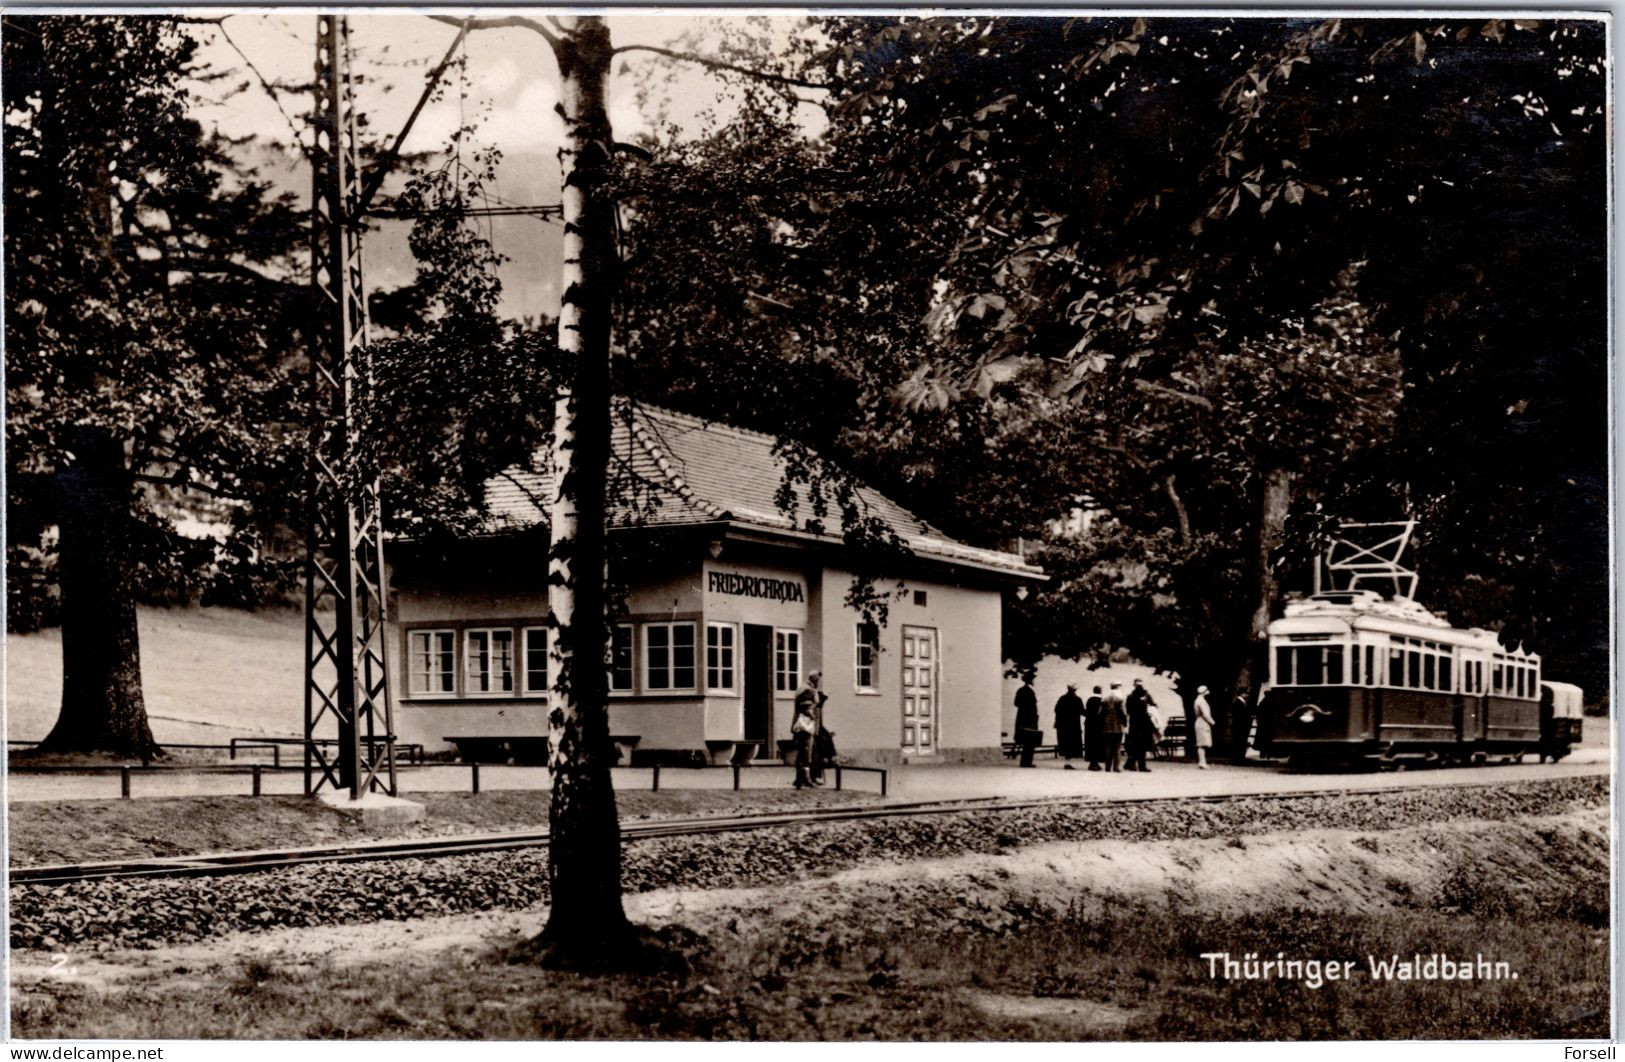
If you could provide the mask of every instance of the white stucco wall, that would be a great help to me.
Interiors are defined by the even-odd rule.
[[[996,757],[1007,712],[1000,647],[1001,593],[924,580],[907,581],[900,595],[889,597],[889,621],[881,631],[874,692],[858,693],[855,681],[855,638],[859,615],[845,604],[851,573],[734,557],[725,550],[719,558],[697,558],[691,567],[642,581],[630,591],[624,621],[636,625],[635,656],[639,690],[610,697],[611,733],[640,736],[641,749],[695,749],[708,740],[742,740],[745,730],[745,624],[802,631],[800,676],[821,669],[829,699],[825,717],[843,757],[863,762],[901,762],[903,717],[902,648],[904,626],[935,630],[939,665],[935,752],[925,759],[947,762]],[[445,697],[410,696],[404,681],[408,631],[421,627],[546,626],[546,594],[536,580],[507,586],[489,581],[478,591],[444,587],[456,579],[444,572],[417,572],[411,584],[392,593],[390,664],[397,732],[403,740],[443,750],[452,736],[538,736],[546,734],[547,698],[528,694]],[[642,692],[645,622],[692,621],[696,626],[696,691],[665,694]],[[737,692],[731,694],[705,690],[705,623],[736,623]],[[775,753],[772,742],[788,736],[795,690],[773,691],[767,755]],[[777,582],[744,586],[739,579]],[[925,592],[925,604],[915,603],[915,592]],[[888,593],[897,588],[894,582],[879,584]]]
[[[823,621],[823,668],[829,700],[825,724],[836,733],[836,742],[841,754],[868,761],[895,762],[902,761],[903,690],[902,681],[903,627],[936,629],[939,660],[938,730],[934,760],[988,759],[1000,743],[998,706],[1001,692],[1001,600],[999,592],[921,580],[906,581],[901,596],[889,598],[888,622],[880,632],[880,653],[874,693],[859,693],[856,684],[855,659],[858,613],[843,603],[852,575],[837,569],[826,569],[820,613]],[[915,604],[915,591],[925,591],[926,604]],[[881,584],[888,592],[896,586]]]

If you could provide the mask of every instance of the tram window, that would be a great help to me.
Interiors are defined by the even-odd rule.
[[[1365,649],[1365,676],[1367,685],[1376,685],[1378,681],[1378,677],[1375,667],[1375,658],[1374,647],[1368,646]]]
[[[1493,692],[1497,694],[1505,693],[1502,667],[1498,662],[1493,669]]]
[[[1436,678],[1435,657],[1431,654],[1424,654],[1423,663],[1422,689],[1437,689]]]
[[[1408,682],[1403,683],[1412,688],[1419,688],[1421,676],[1420,658],[1421,654],[1415,650],[1409,650],[1407,654],[1408,665],[1407,670]]]
[[[1393,647],[1389,651],[1389,686],[1399,687],[1404,685],[1404,651]]]
[[[1515,669],[1516,680],[1515,687],[1515,695],[1519,697],[1525,696],[1525,669],[1520,667]]]
[[[1351,685],[1358,685],[1360,681],[1360,654],[1357,646],[1351,654],[1350,663],[1350,678],[1349,680]]]
[[[1276,662],[1277,683],[1284,685],[1325,685],[1342,683],[1344,671],[1344,648],[1340,645],[1313,645],[1309,646],[1278,647]]]

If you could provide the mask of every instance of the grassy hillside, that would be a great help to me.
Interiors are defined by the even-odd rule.
[[[139,618],[141,656],[146,704],[155,737],[161,742],[216,742],[238,734],[297,735],[303,731],[303,613],[292,610],[253,613],[224,609],[142,609]],[[62,673],[60,631],[52,630],[34,634],[8,636],[6,647],[6,731],[9,739],[43,739],[56,719],[60,704]]]

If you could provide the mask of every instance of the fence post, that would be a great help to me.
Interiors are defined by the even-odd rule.
[[[733,790],[737,792],[741,786],[741,767],[737,764],[732,764],[733,784]]]
[[[121,799],[131,799],[131,770],[129,766],[121,766]]]
[[[656,764],[652,766],[652,791],[658,791],[660,779],[660,766]]]
[[[842,789],[843,783],[842,766],[838,764],[834,765],[835,783],[835,788],[838,792]]]
[[[476,762],[471,764],[472,794],[477,795],[480,791],[479,764]]]
[[[280,769],[280,746],[274,744],[272,745],[273,757],[273,766]]]
[[[237,738],[232,738],[229,742],[229,759],[235,762],[237,750]]]
[[[887,795],[888,783],[888,773],[886,769],[880,768],[880,779],[881,783],[880,790],[880,794],[883,798]]]
[[[262,788],[261,765],[255,764],[252,768],[252,796],[259,797],[262,793]]]

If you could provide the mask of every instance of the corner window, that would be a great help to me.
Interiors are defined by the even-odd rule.
[[[612,640],[611,665],[609,679],[609,684],[611,692],[630,692],[634,689],[633,676],[634,669],[633,628],[631,624],[620,624],[613,627]]]
[[[730,692],[737,691],[736,674],[736,626],[730,623],[707,623],[706,628],[706,684],[708,689]]]
[[[449,630],[410,631],[408,654],[409,693],[416,695],[449,695],[455,693],[455,633]]]
[[[795,692],[800,688],[801,630],[776,629],[774,633],[775,644],[774,657],[775,690],[779,692]]]
[[[514,691],[514,644],[513,631],[508,629],[478,629],[465,632],[465,694],[469,696],[510,692]]]
[[[645,653],[645,691],[688,690],[695,689],[696,668],[695,653],[695,625],[691,622],[674,623],[653,623],[644,625]]]
[[[530,627],[523,629],[523,649],[525,665],[524,680],[524,691],[529,694],[546,694],[548,690],[548,669],[547,632],[545,627]]]
[[[877,668],[879,652],[879,630],[877,625],[870,623],[861,623],[856,626],[855,637],[855,686],[860,691],[874,691],[877,687]]]

